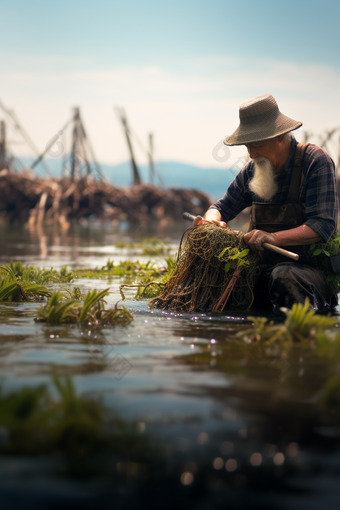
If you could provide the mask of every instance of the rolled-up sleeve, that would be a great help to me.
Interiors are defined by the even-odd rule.
[[[305,224],[309,227],[327,242],[336,230],[338,217],[338,200],[335,177],[335,168],[332,159],[321,149],[313,145],[311,150],[307,156],[306,163],[308,165],[305,182],[305,208],[306,220]]]

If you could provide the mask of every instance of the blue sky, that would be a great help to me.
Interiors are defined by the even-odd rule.
[[[154,132],[156,156],[160,159],[173,159],[210,167],[221,167],[212,157],[212,149],[225,135],[231,133],[238,125],[238,106],[245,99],[270,92],[274,95],[284,113],[304,122],[304,129],[313,133],[316,141],[323,130],[340,124],[339,91],[340,83],[339,37],[340,1],[288,1],[282,2],[256,1],[144,1],[56,1],[0,1],[1,30],[0,61],[0,98],[6,106],[13,109],[41,150],[69,117],[72,107],[79,104],[98,159],[108,163],[120,162],[127,158],[125,142],[113,110],[114,105],[125,107],[131,124],[141,139],[146,141],[148,132]],[[137,156],[141,163],[146,159],[136,146]],[[235,157],[244,149],[233,149]]]

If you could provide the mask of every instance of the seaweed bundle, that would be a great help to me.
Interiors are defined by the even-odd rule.
[[[172,274],[165,286],[162,294],[151,301],[149,305],[161,309],[185,312],[221,312],[224,308],[247,311],[253,303],[253,290],[259,266],[259,255],[249,250],[243,240],[244,233],[234,231],[229,228],[221,228],[211,224],[205,223],[199,226],[189,229],[184,233],[185,241],[180,244],[179,255]]]

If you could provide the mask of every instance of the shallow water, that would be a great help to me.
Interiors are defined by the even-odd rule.
[[[114,502],[118,508],[136,504],[153,508],[172,508],[179,498],[189,508],[319,508],[323,504],[334,509],[339,497],[338,479],[340,467],[339,442],[340,431],[339,390],[329,400],[326,386],[340,367],[338,355],[321,357],[311,346],[294,345],[285,355],[250,348],[245,340],[235,335],[249,326],[248,314],[196,315],[167,313],[149,309],[147,300],[133,301],[134,290],[130,290],[124,303],[135,317],[131,325],[101,328],[89,323],[85,326],[51,326],[33,321],[40,303],[0,303],[0,369],[1,387],[5,393],[45,383],[51,385],[52,375],[71,375],[78,394],[89,394],[103,401],[107,408],[124,419],[138,424],[140,432],[164,452],[155,461],[156,471],[150,469],[146,475],[116,458],[110,468],[72,477],[60,459],[43,456],[2,457],[0,464],[0,492],[7,509],[32,501],[32,508],[44,508],[70,504],[92,509],[94,503]],[[165,235],[175,253],[182,230],[165,232],[142,228],[114,230],[98,226],[64,231],[56,230],[3,229],[0,263],[16,260],[58,269],[68,264],[69,268],[104,266],[107,260],[150,260],[137,251],[114,246],[118,242],[154,235]],[[125,279],[113,276],[110,280],[83,278],[68,286],[80,286],[83,290],[110,288],[109,307],[120,299],[119,286]],[[153,259],[157,265],[165,265],[160,257]]]

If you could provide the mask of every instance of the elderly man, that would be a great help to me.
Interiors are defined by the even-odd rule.
[[[246,101],[241,104],[239,111],[240,123],[235,132],[224,140],[225,145],[245,145],[251,159],[235,178],[222,198],[212,205],[204,216],[204,220],[225,228],[226,223],[248,206],[252,206],[249,232],[243,238],[251,249],[261,254],[261,273],[254,289],[255,305],[263,306],[266,302],[277,308],[284,306],[291,308],[294,302],[304,302],[308,296],[312,308],[324,311],[336,305],[337,299],[328,284],[324,274],[312,266],[310,244],[320,242],[327,242],[337,230],[338,202],[335,180],[335,170],[333,160],[320,148],[311,144],[298,144],[291,132],[303,124],[283,115],[272,95],[267,94]],[[269,243],[299,253],[299,262],[292,262],[263,248],[263,243]],[[193,223],[198,222],[199,216]]]

